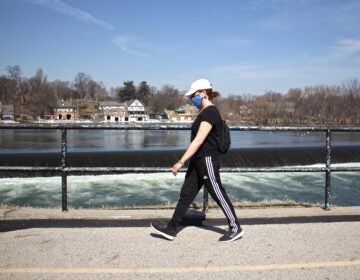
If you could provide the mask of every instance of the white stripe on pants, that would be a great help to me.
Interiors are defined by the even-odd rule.
[[[234,215],[229,205],[223,195],[216,178],[215,175],[211,157],[210,156],[205,158],[206,162],[206,165],[210,180],[212,186],[217,197],[220,202],[221,205],[224,210],[225,214],[230,222],[230,226],[232,231],[237,231],[238,229]]]

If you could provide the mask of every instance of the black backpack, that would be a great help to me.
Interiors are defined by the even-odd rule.
[[[221,123],[220,135],[217,138],[218,145],[218,149],[221,154],[225,154],[229,150],[231,143],[230,127],[226,124],[225,120],[222,120]]]

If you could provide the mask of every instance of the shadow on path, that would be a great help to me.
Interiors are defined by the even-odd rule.
[[[33,219],[29,220],[0,220],[0,232],[4,232],[27,229],[34,228],[89,228],[134,227],[149,227],[150,223],[154,221],[154,219],[125,219],[121,220],[109,219]],[[360,215],[333,215],[335,216],[328,215],[326,216],[315,216],[307,217],[303,216],[295,217],[275,217],[266,218],[262,217],[256,218],[246,218],[240,219],[240,224],[245,225],[281,224],[321,223],[342,222],[360,222]],[[184,226],[201,226],[210,230],[219,231],[223,231],[215,226],[227,226],[226,218],[212,219],[210,218],[205,221],[203,226],[202,224],[203,220],[196,219],[192,220],[190,219],[181,224]]]

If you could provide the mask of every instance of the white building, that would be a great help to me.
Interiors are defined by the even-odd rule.
[[[124,103],[115,102],[111,101],[106,101],[108,102],[100,102],[99,105],[99,109],[102,113],[104,117],[104,121],[111,122],[124,122],[125,120],[125,114],[126,110],[125,105]]]
[[[124,103],[114,102],[99,102],[99,109],[102,113],[104,117],[104,122],[143,122],[148,120],[149,116],[145,114],[145,109],[143,105],[140,101],[136,100],[131,100]]]
[[[136,100],[132,100],[125,102],[125,103],[127,115],[125,118],[125,121],[134,122],[143,122],[149,120],[149,116],[145,114],[145,110],[144,106],[140,101]]]
[[[64,106],[60,107],[54,108],[54,116],[55,120],[62,120],[73,121],[77,119],[77,111],[75,106]]]
[[[190,104],[187,104],[173,111],[167,110],[164,111],[167,113],[168,119],[172,122],[192,122],[196,117],[199,111],[198,110],[195,106],[191,106]]]
[[[4,121],[5,122],[14,122],[14,105],[11,104],[9,105],[2,104],[0,101],[0,120]]]

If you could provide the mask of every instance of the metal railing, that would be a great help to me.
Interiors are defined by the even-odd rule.
[[[115,125],[105,124],[94,124],[67,123],[63,124],[0,124],[0,129],[50,129],[61,130],[61,163],[60,167],[40,166],[33,167],[29,166],[0,166],[0,172],[54,172],[61,174],[62,196],[62,212],[68,211],[67,184],[67,176],[72,174],[85,173],[97,173],[101,174],[112,173],[136,173],[140,172],[145,173],[166,172],[170,171],[170,168],[160,167],[155,168],[131,167],[69,167],[67,164],[67,130],[152,130],[187,130],[190,128],[188,124],[153,124],[153,123],[137,125],[127,124],[119,124]],[[271,127],[249,126],[232,126],[231,131],[267,131],[271,132],[278,131],[283,131],[288,132],[292,131],[309,132],[322,132],[326,133],[326,156],[324,159],[325,163],[325,167],[275,167],[253,168],[221,168],[221,171],[228,172],[325,172],[324,209],[330,210],[331,176],[331,172],[360,171],[360,167],[331,167],[331,143],[332,132],[360,132],[360,127]],[[208,192],[204,188],[203,203],[203,210],[205,213],[208,209]]]

